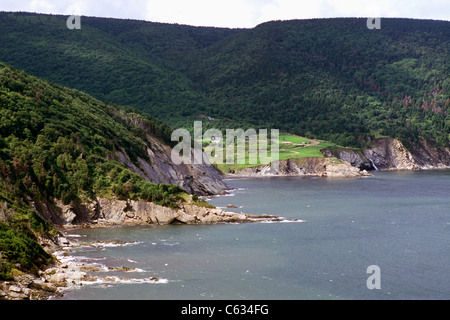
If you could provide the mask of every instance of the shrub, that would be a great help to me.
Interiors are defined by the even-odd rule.
[[[0,223],[0,250],[2,257],[2,261],[0,267],[1,278],[7,278],[11,270],[11,264],[13,264],[25,271],[35,272],[44,265],[49,263],[52,259],[51,255],[44,251],[34,238],[30,230],[23,230],[25,227],[22,222],[14,224],[18,225],[13,227]]]

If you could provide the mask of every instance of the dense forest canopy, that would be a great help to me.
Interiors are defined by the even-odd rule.
[[[170,141],[170,128],[156,119],[137,110],[104,103],[84,93],[47,82],[0,63],[0,183],[4,184],[8,190],[22,197],[26,196],[30,199],[61,199],[66,203],[84,198],[91,198],[111,191],[118,196],[127,198],[134,194],[138,198],[170,204],[170,199],[163,195],[164,187],[157,187],[145,181],[139,176],[130,172],[123,164],[117,161],[116,151],[124,150],[133,162],[138,158],[147,159],[146,147],[150,142],[146,139],[147,134]],[[180,188],[172,191],[181,192]],[[151,196],[156,194],[157,199]]]
[[[450,22],[442,21],[386,18],[381,19],[381,29],[368,30],[364,18],[317,19],[267,22],[252,29],[207,28],[129,20],[81,17],[81,30],[67,30],[65,16],[18,13],[0,13],[0,60],[49,80],[84,91],[99,99],[136,107],[166,122],[173,127],[191,127],[194,120],[204,119],[204,128],[274,128],[313,138],[327,139],[343,145],[363,146],[376,137],[382,135],[399,138],[406,144],[425,138],[439,146],[448,146],[450,127]]]
[[[104,103],[84,93],[47,82],[0,63],[0,280],[11,279],[12,268],[34,272],[53,259],[37,243],[39,235],[52,236],[58,233],[48,222],[43,220],[33,208],[33,203],[51,203],[57,199],[66,204],[88,202],[98,196],[149,201],[166,206],[175,207],[184,199],[185,191],[174,185],[150,183],[128,169],[120,161],[116,161],[115,151],[124,149],[134,162],[139,157],[146,159],[145,145],[149,143],[147,135],[170,141],[170,128],[158,120],[137,110]]]

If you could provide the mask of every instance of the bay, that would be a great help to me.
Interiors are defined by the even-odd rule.
[[[69,231],[70,239],[86,242],[115,240],[127,243],[123,245],[86,246],[74,249],[67,258],[102,266],[135,268],[133,272],[108,271],[104,274],[121,278],[131,278],[136,281],[118,281],[111,283],[92,283],[67,290],[61,299],[202,300],[240,299],[244,300],[357,299],[444,299],[450,299],[450,170],[444,170],[375,172],[373,177],[351,179],[300,177],[252,178],[236,178],[225,181],[233,190],[226,196],[214,197],[208,201],[219,208],[232,204],[238,207],[229,211],[259,214],[271,214],[301,221],[292,222],[203,225],[183,225],[123,227]],[[366,269],[373,265],[379,266],[381,289],[369,289],[366,283],[371,274]],[[160,281],[154,284],[138,280],[156,276]]]

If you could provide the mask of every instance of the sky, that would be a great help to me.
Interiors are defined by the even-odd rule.
[[[184,24],[196,26],[208,26],[234,28],[252,28],[261,23],[274,20],[283,20],[317,18],[348,17],[392,17],[426,19],[443,20],[450,20],[450,0],[318,0],[175,0],[14,0],[0,0],[0,11],[20,11],[69,15],[93,16],[143,20],[155,22],[160,22]]]

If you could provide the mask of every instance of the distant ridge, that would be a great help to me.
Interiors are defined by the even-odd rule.
[[[381,30],[369,30],[366,25],[367,18],[334,18],[267,22],[250,29],[237,29],[198,27],[131,20],[82,17],[82,30],[67,30],[66,16],[0,12],[1,41],[0,60],[54,82],[82,90],[102,100],[136,107],[149,113],[175,127],[192,127],[193,120],[202,120],[201,116],[211,116],[215,121],[205,123],[204,127],[270,127],[313,138],[324,139],[348,146],[365,147],[379,135],[398,138],[408,147],[424,138],[439,147],[449,146],[450,68],[450,22],[446,21],[394,18],[381,18]]]

